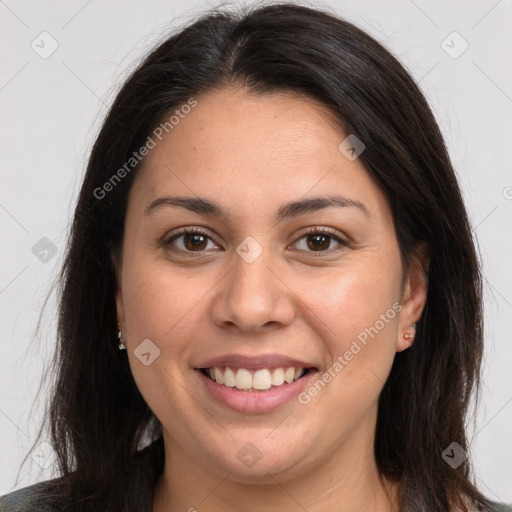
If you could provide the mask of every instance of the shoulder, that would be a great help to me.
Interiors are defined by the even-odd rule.
[[[72,505],[72,500],[66,496],[64,490],[65,486],[63,476],[22,488],[0,497],[0,512],[75,512],[77,507]],[[141,499],[141,489],[153,487],[156,475],[160,474],[163,468],[164,459],[163,438],[161,437],[137,453],[134,462],[135,467],[130,487],[133,493],[128,496],[134,510],[143,510],[151,500],[151,494],[148,490]],[[155,463],[158,468],[155,470]],[[139,506],[139,502],[144,504]]]
[[[42,482],[17,490],[0,497],[0,512],[66,512],[70,510],[66,498],[55,494],[54,490],[59,479],[55,479]]]
[[[490,504],[492,512],[512,512],[512,505],[503,504],[503,503],[490,502]],[[472,512],[477,512],[482,509],[478,509],[470,508],[469,510]]]

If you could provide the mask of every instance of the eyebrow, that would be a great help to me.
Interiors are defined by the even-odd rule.
[[[331,207],[354,207],[365,214],[366,216],[370,216],[369,212],[365,205],[359,201],[345,197],[341,195],[331,195],[326,197],[315,197],[286,203],[280,206],[274,217],[275,222],[280,222],[285,219],[299,216],[303,214],[312,212]],[[229,216],[222,206],[214,201],[200,197],[167,196],[153,200],[145,209],[144,214],[149,215],[163,207],[182,207],[199,214],[201,214],[228,220]]]

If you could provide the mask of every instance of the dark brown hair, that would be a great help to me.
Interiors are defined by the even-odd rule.
[[[52,443],[57,454],[60,479],[54,484],[81,511],[150,510],[151,492],[165,462],[158,422],[140,394],[129,369],[126,354],[117,350],[115,296],[116,284],[113,260],[121,251],[128,192],[141,162],[100,199],[97,192],[143,145],[160,121],[191,98],[227,85],[242,84],[255,93],[290,91],[305,94],[329,108],[339,119],[347,134],[354,134],[367,146],[359,158],[390,204],[403,262],[407,265],[418,242],[429,245],[428,296],[413,348],[396,354],[392,370],[380,396],[374,454],[381,474],[402,483],[401,511],[448,512],[457,506],[464,511],[463,500],[482,510],[490,510],[490,503],[471,482],[470,459],[453,469],[440,455],[453,441],[469,452],[465,428],[471,396],[477,396],[482,352],[482,292],[480,271],[472,234],[456,177],[439,129],[426,100],[411,76],[391,53],[361,29],[328,12],[287,3],[255,7],[242,11],[211,10],[151,51],[123,85],[107,115],[92,150],[75,211],[64,265],[60,276],[58,342],[54,364],[56,379],[46,417]],[[144,440],[156,440],[141,458],[139,451]]]

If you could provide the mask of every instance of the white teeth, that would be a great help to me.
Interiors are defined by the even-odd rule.
[[[224,374],[224,380],[223,384],[228,387],[235,387],[236,383],[235,377],[235,373],[229,368],[226,368]]]
[[[293,380],[295,372],[295,369],[290,367],[291,368],[287,368],[284,375],[285,380],[287,383],[291,383]]]
[[[220,384],[224,384],[224,377],[222,373],[219,368],[214,368],[213,370],[214,376],[212,377],[213,379],[214,380]],[[210,375],[212,371],[212,369],[211,368],[210,371]]]
[[[278,368],[276,369],[275,369],[272,375],[272,385],[277,386],[282,385],[284,382],[284,372],[283,368]]]
[[[303,376],[306,371],[304,368],[296,368],[292,367],[269,369],[260,369],[253,372],[243,368],[238,369],[226,367],[224,370],[219,367],[207,369],[206,373],[216,382],[232,388],[235,387],[240,390],[269,390],[272,386],[276,387],[284,384],[285,382],[289,384]]]
[[[256,371],[252,377],[252,387],[259,390],[270,389],[272,384],[272,380],[270,372],[268,369],[262,369]]]
[[[236,385],[237,389],[250,389],[252,386],[252,376],[250,372],[248,370],[244,369],[238,369],[237,373],[236,374]]]

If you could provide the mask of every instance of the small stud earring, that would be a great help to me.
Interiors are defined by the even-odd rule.
[[[124,342],[125,340],[122,339],[122,332],[120,329],[120,325],[119,323],[117,324],[118,328],[118,346],[119,350],[126,350],[126,346]]]
[[[416,324],[415,322],[412,326],[413,331],[404,333],[404,337],[405,339],[413,341],[415,336],[416,330]]]

